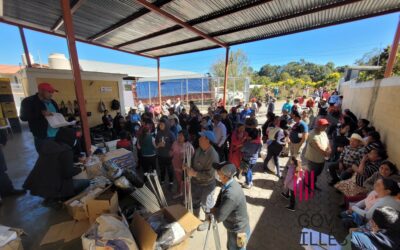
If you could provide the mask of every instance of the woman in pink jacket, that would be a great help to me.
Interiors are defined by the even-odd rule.
[[[186,150],[190,151],[191,153],[190,157],[192,157],[194,153],[194,149],[190,142],[188,141],[189,139],[189,135],[186,130],[181,130],[178,134],[177,140],[173,143],[170,154],[172,157],[172,164],[174,169],[175,175],[177,181],[178,187],[177,194],[172,198],[176,199],[182,196],[183,194],[183,163]]]
[[[247,132],[245,131],[245,127],[243,123],[239,123],[237,126],[236,130],[232,133],[231,139],[231,143],[229,153],[229,161],[236,166],[237,170],[238,168],[239,170],[242,157],[241,149],[246,141],[248,136]]]

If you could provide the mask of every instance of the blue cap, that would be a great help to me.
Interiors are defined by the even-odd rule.
[[[215,143],[216,143],[216,140],[215,135],[213,131],[206,130],[198,133],[200,134],[198,135],[206,137],[210,142]]]

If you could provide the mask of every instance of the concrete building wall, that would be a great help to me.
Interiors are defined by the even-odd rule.
[[[382,139],[388,150],[389,158],[399,166],[400,166],[400,86],[400,77],[392,77],[385,79],[358,83],[352,82],[346,82],[341,85],[341,91],[344,96],[343,107],[351,110],[360,118],[365,118],[371,121],[372,125],[381,133]]]

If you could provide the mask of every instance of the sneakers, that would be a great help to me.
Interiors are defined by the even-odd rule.
[[[208,230],[209,226],[209,223],[211,223],[207,220],[205,221],[201,224],[198,226],[197,231],[203,231]]]
[[[243,184],[243,188],[247,189],[251,189],[253,185],[252,181],[251,183],[247,184],[248,183]]]
[[[295,212],[295,208],[291,206],[286,206],[286,210],[287,209],[290,211]]]
[[[281,196],[285,198],[285,199],[289,199],[290,198],[289,195],[283,192],[282,191]]]

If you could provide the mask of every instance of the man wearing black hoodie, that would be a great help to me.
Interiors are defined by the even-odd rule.
[[[169,184],[169,188],[172,188],[173,184],[174,170],[172,166],[172,158],[170,154],[171,149],[172,145],[176,138],[172,132],[171,132],[169,123],[167,119],[164,118],[160,120],[155,140],[156,145],[157,149],[158,164],[160,169],[161,177],[160,175],[160,180],[163,185],[165,178],[166,172],[168,172]]]
[[[80,172],[80,169],[74,168],[74,157],[73,148],[77,142],[75,131],[70,128],[61,128],[58,132],[54,141],[52,140],[48,141],[40,148],[39,157],[34,167],[27,178],[23,186],[26,190],[30,190],[31,195],[41,196],[41,197],[45,198],[43,205],[59,208],[61,204],[59,202],[80,193],[82,191],[89,185],[89,180],[73,180],[72,177]]]

